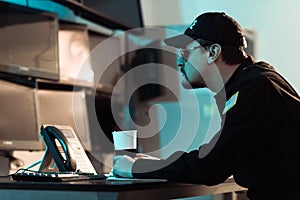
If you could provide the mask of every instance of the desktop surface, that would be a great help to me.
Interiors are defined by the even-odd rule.
[[[0,189],[26,189],[49,190],[53,190],[51,189],[60,190],[88,191],[124,191],[131,190],[148,189],[170,187],[181,187],[190,186],[188,187],[197,186],[200,184],[192,184],[173,182],[168,181],[164,179],[137,179],[123,178],[109,177],[109,178],[97,180],[68,181],[60,182],[51,182],[29,181],[24,180],[22,181],[15,181],[10,178],[6,179],[0,179]],[[230,179],[219,185],[225,184],[229,185],[230,184],[235,185],[234,179]],[[212,187],[210,186],[200,185],[204,187]]]
[[[106,178],[108,179],[94,180],[86,180],[55,182],[25,181],[27,180],[17,181],[9,180],[4,182],[0,181],[0,189],[26,189],[49,190],[53,190],[51,189],[60,190],[83,191],[111,191],[130,190],[147,189],[151,184],[151,187],[158,187],[169,186],[177,183],[171,183],[165,180],[161,179],[134,179]]]
[[[37,199],[41,199],[41,195],[49,198],[49,195],[57,200],[64,199],[69,195],[73,195],[72,200],[82,199],[80,195],[85,195],[89,199],[143,199],[170,199],[195,196],[208,195],[213,194],[228,193],[236,191],[243,191],[245,189],[235,184],[234,180],[230,179],[223,183],[215,186],[208,186],[197,184],[186,184],[168,181],[160,179],[126,179],[109,178],[102,180],[75,181],[71,182],[43,182],[21,181],[17,181],[0,179],[0,195],[8,199],[26,199],[28,198],[32,200]],[[27,198],[23,197],[24,194]]]

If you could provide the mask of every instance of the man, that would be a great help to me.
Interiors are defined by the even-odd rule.
[[[290,84],[269,64],[265,62],[255,62],[252,57],[247,55],[244,50],[246,43],[243,30],[236,21],[224,13],[205,13],[197,17],[184,34],[164,40],[166,44],[180,49],[182,58],[179,65],[185,77],[184,85],[189,85],[193,88],[207,87],[216,93],[215,97],[222,119],[222,128],[208,144],[202,146],[197,150],[189,152],[176,152],[168,158],[163,160],[145,159],[135,159],[125,156],[115,156],[114,173],[120,176],[140,178],[163,178],[174,181],[212,185],[219,184],[233,174],[236,183],[248,189],[247,194],[250,200],[275,199],[300,199],[300,98]]]

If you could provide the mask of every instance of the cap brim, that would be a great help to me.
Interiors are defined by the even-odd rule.
[[[176,36],[165,39],[164,42],[166,45],[174,47],[179,48],[185,45],[194,41],[194,39],[184,34],[182,34],[177,36]]]

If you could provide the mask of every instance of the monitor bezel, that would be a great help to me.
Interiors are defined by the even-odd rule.
[[[17,11],[30,13],[34,15],[42,15],[49,18],[49,20],[53,20],[54,27],[56,34],[54,34],[54,40],[56,44],[54,48],[56,61],[55,62],[55,66],[54,66],[56,70],[51,71],[53,72],[48,71],[35,69],[28,66],[21,66],[2,64],[0,62],[0,72],[2,73],[15,75],[25,77],[37,78],[41,78],[51,80],[55,80],[55,81],[59,80],[59,59],[58,38],[59,22],[59,18],[57,14],[55,13],[50,12],[24,6],[16,4],[5,2],[0,2],[0,7],[3,9],[13,9]]]
[[[35,116],[35,119],[31,119],[33,120],[32,124],[34,124],[32,136],[30,139],[21,139],[16,137],[8,139],[5,139],[0,137],[0,150],[2,151],[19,150],[28,150],[32,151],[39,150],[44,150],[45,146],[40,136],[40,129],[38,119],[38,115],[37,111],[36,102],[37,97],[35,85],[34,83],[26,83],[20,84],[22,83],[16,83],[15,81],[11,80],[6,80],[1,78],[0,81],[1,87],[3,86],[12,87],[16,87],[23,92],[30,92],[29,96],[32,96],[32,102],[28,102],[30,101],[29,99],[27,103],[32,103],[31,106],[32,106],[34,110],[31,114]],[[11,123],[16,125],[17,127],[20,121],[16,120],[17,121],[11,122]],[[18,111],[14,111],[15,114]],[[16,135],[16,132],[12,134]]]

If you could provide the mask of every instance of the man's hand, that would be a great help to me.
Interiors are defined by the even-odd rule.
[[[113,158],[114,164],[113,171],[113,175],[116,176],[122,177],[133,178],[132,172],[131,171],[133,164],[135,161],[136,160],[126,155],[117,155]]]

